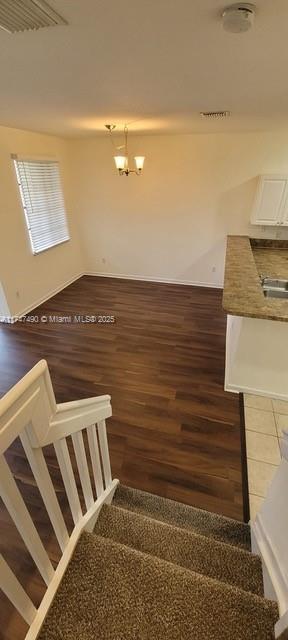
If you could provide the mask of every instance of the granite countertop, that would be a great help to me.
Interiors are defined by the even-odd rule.
[[[266,298],[262,290],[259,276],[263,275],[288,279],[288,241],[257,239],[251,239],[247,236],[228,236],[227,244],[223,301],[223,309],[231,315],[241,316],[288,322],[288,299]]]

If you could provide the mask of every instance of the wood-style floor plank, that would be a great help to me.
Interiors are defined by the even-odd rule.
[[[0,326],[0,396],[15,383],[41,358],[47,358],[57,401],[61,402],[107,393],[112,396],[113,417],[107,423],[113,474],[126,484],[239,519],[243,517],[240,439],[239,396],[223,392],[224,374],[226,317],[221,308],[222,290],[94,277],[83,277],[34,311],[38,316],[115,315],[116,324],[68,323],[20,323]],[[46,513],[19,443],[15,442],[7,456],[21,490],[53,562],[59,558],[59,549],[51,530]],[[0,548],[37,606],[43,594],[44,586],[32,562],[26,554],[7,514],[2,507]],[[27,627],[2,597],[1,602],[1,628],[4,640],[22,640]],[[53,449],[49,448],[45,456],[69,528],[72,523]]]

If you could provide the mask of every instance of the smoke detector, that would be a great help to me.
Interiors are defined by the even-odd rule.
[[[222,20],[224,29],[229,32],[236,33],[242,33],[250,30],[254,23],[255,13],[255,5],[248,3],[238,3],[228,7],[223,11],[222,16]]]
[[[231,113],[230,111],[209,111],[207,112],[200,112],[201,117],[205,119],[212,120],[219,119],[223,119],[228,117],[232,114]]]
[[[15,33],[30,30],[36,30],[41,28],[67,24],[66,20],[61,16],[44,0],[0,0],[0,28],[10,33]]]

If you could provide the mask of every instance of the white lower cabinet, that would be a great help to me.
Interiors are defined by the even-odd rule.
[[[288,323],[284,322],[245,317],[227,315],[226,353],[225,380],[225,391],[240,392],[251,394],[258,394],[281,399],[288,401]]]

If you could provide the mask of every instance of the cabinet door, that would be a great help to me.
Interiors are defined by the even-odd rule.
[[[285,203],[288,180],[288,176],[268,175],[260,176],[253,210],[251,219],[251,223],[261,225],[277,225],[281,223],[283,216],[283,208]]]

